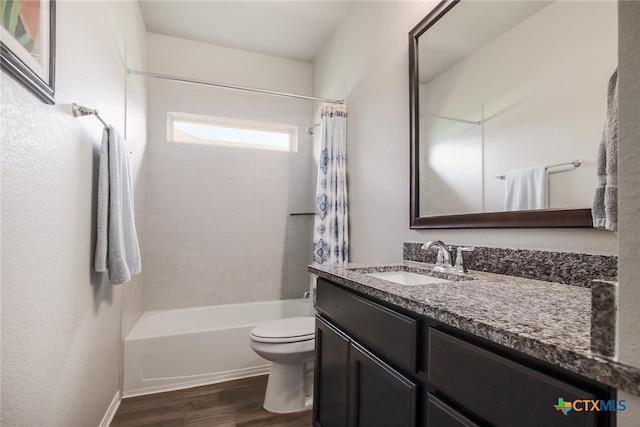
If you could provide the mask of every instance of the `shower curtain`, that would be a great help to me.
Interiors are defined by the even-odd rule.
[[[317,180],[314,231],[314,263],[340,265],[348,262],[348,211],[346,177],[346,107],[342,105],[323,106],[321,111],[322,133],[322,138]]]

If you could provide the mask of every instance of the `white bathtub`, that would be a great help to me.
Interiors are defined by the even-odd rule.
[[[124,369],[123,396],[127,397],[191,387],[267,373],[270,363],[256,355],[250,347],[249,332],[256,325],[266,321],[289,317],[312,315],[308,299],[283,300],[179,309],[148,311],[142,315],[126,338],[124,344]]]

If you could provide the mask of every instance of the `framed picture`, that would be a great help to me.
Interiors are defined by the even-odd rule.
[[[55,56],[55,0],[0,0],[0,60],[2,68],[12,75],[47,104],[54,104]]]

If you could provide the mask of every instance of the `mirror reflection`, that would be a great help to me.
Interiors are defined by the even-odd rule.
[[[419,146],[417,150],[418,209],[420,217],[446,215],[544,209],[574,209],[590,207],[597,181],[595,163],[606,114],[607,81],[617,66],[617,3],[608,1],[463,1],[456,4],[441,18],[419,36],[417,41],[418,117],[414,117]],[[533,194],[522,189],[529,185],[537,186]]]

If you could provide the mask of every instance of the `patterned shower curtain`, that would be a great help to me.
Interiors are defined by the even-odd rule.
[[[317,181],[314,230],[314,263],[340,265],[348,262],[348,211],[346,177],[346,106],[342,105],[323,106],[321,113],[322,131],[322,139]]]

